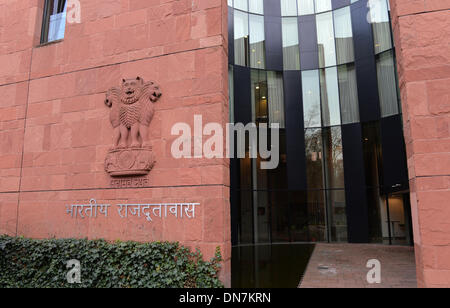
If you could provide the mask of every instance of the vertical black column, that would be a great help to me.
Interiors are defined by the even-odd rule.
[[[368,206],[366,190],[366,181],[365,176],[361,126],[358,122],[357,124],[342,125],[342,144],[343,148],[346,198],[346,207],[348,231],[348,241],[351,243],[369,243],[369,229]]]
[[[251,82],[250,69],[246,67],[234,66],[233,80],[234,84],[234,105],[235,123],[242,123],[245,125],[252,121],[251,98]],[[240,190],[241,185],[240,180],[240,162],[239,158],[234,158],[230,160],[231,192],[230,196],[231,202],[232,244],[238,244],[238,239],[239,229],[241,225],[241,215],[240,211],[241,207]],[[236,139],[235,141],[235,147],[236,145]]]
[[[252,120],[251,95],[251,84],[250,69],[246,67],[238,66],[234,66],[234,91],[235,95],[234,100],[234,105],[235,123],[242,123],[245,125],[251,122]]]
[[[378,89],[376,66],[374,52],[372,28],[368,21],[369,8],[367,6],[367,0],[361,0],[351,6],[352,26],[354,39],[355,59],[355,67],[356,71],[361,122],[368,122],[380,119],[380,113]]]
[[[240,179],[239,160],[235,158],[230,158],[230,207],[231,229],[231,239],[232,245],[239,245],[239,239],[240,217],[239,213],[240,203],[239,193],[236,189],[240,186]],[[228,7],[228,63],[232,66],[234,63],[234,11],[232,7]],[[234,77],[233,79],[233,88],[234,86]],[[232,106],[234,113],[234,106]]]
[[[228,8],[228,63],[233,64],[234,64],[234,13],[233,8],[229,7]]]
[[[298,71],[284,71],[284,90],[285,108],[286,142],[287,161],[288,187],[291,190],[306,190],[306,168],[305,145],[304,133],[303,112],[302,102],[301,79],[301,73]]]
[[[316,23],[316,19],[315,15],[309,15],[305,16],[299,16],[298,18],[300,50],[300,64],[301,70],[307,70],[318,69],[319,65],[318,55],[317,32]]]
[[[406,152],[402,124],[402,119],[400,115],[397,115],[385,118],[382,118],[380,122],[381,130],[382,163],[382,175],[383,173],[382,182],[383,193],[392,193],[392,192],[405,190],[409,188],[408,179],[408,175],[406,157]]]
[[[265,34],[266,62],[266,69],[269,70],[281,71],[283,68],[282,38],[281,25],[281,9],[279,0],[264,0],[264,6]]]
[[[239,229],[241,225],[240,220],[240,196],[238,188],[240,187],[240,168],[239,159],[235,158],[230,158],[230,191],[231,229],[231,241],[233,246],[239,244]]]

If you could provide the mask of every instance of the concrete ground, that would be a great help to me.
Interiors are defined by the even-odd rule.
[[[344,244],[317,244],[309,263],[302,281],[299,287],[302,288],[417,288],[414,248],[410,247],[374,245]],[[380,261],[381,269],[380,273],[381,283],[369,284],[366,277],[373,267],[367,268],[367,262],[372,259],[376,259]]]

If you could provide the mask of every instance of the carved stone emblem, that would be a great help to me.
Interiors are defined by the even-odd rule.
[[[157,102],[161,95],[159,87],[155,82],[144,82],[143,78],[138,77],[135,79],[123,79],[121,86],[109,89],[106,94],[105,104],[111,108],[110,119],[114,132],[114,144],[112,149],[108,153],[105,162],[105,170],[112,176],[124,176],[145,175],[149,173],[155,164],[152,149],[148,141],[148,130],[154,114],[154,108],[153,103]]]

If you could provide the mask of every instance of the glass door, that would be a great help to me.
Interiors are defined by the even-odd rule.
[[[382,203],[380,207],[381,211],[381,217],[383,241],[385,244],[396,245],[412,245],[413,241],[409,197],[409,193],[395,193],[389,194],[380,199]]]

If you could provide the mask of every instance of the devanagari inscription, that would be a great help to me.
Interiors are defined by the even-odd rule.
[[[97,204],[96,200],[95,199],[91,199],[89,204],[78,204],[66,205],[66,213],[71,215],[72,218],[76,218],[79,216],[83,219],[86,217],[90,218],[94,217],[95,218],[97,217],[98,213],[102,214],[106,217],[108,217],[108,208],[111,206],[108,204]]]
[[[200,206],[200,203],[159,203],[157,204],[117,204],[117,212],[120,218],[125,219],[131,217],[144,217],[148,222],[152,222],[154,217],[161,219],[166,218],[170,215],[178,219],[188,218],[189,219],[194,219],[196,206]],[[89,204],[83,205],[79,205],[75,204],[71,205],[66,205],[66,213],[70,215],[73,219],[79,217],[83,219],[87,217],[90,218],[96,218],[99,213],[105,215],[103,216],[108,217],[108,208],[112,205],[106,204],[97,204],[96,199],[91,199]]]

